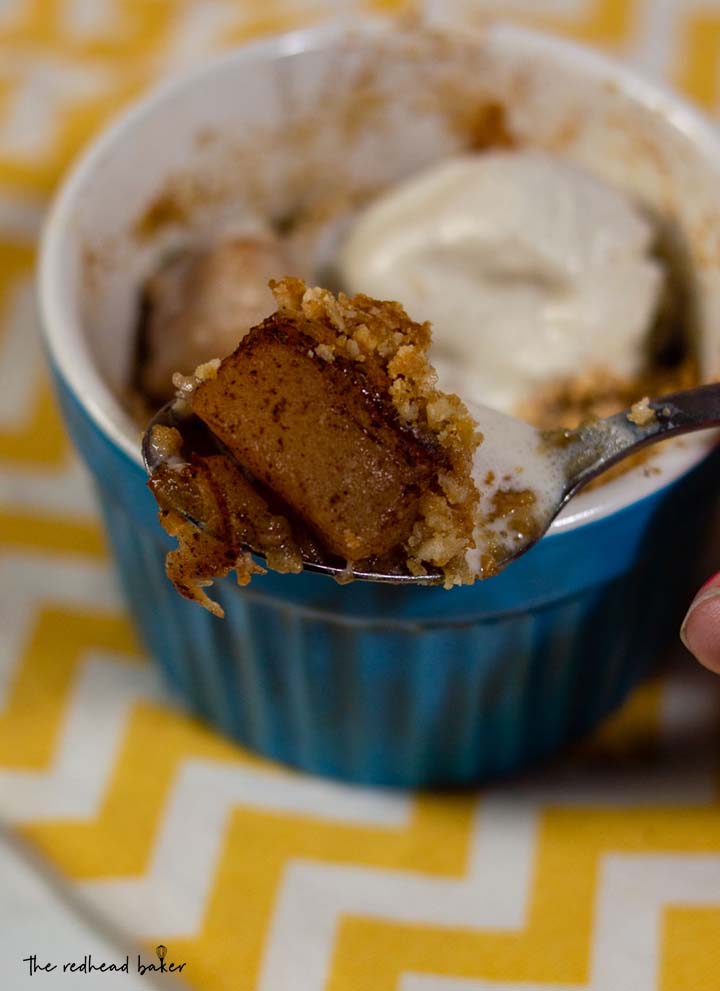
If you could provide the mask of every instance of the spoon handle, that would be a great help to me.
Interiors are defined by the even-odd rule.
[[[649,445],[668,438],[695,431],[720,426],[720,382],[668,395],[649,402],[643,409],[652,414],[646,423],[637,423],[632,410],[626,410],[611,417],[588,424],[566,434],[564,438],[565,464],[567,480],[564,495],[565,502],[580,488],[622,460]],[[556,438],[549,437],[550,443],[559,443]]]

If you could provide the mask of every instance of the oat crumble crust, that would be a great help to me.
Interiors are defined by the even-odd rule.
[[[645,397],[634,404],[627,415],[628,420],[638,426],[646,426],[656,420],[656,415],[655,410],[650,407],[649,403],[650,401],[649,397]]]
[[[699,383],[700,378],[695,358],[687,358],[675,367],[667,368],[652,367],[636,378],[624,379],[603,369],[592,369],[572,377],[551,383],[541,389],[517,411],[518,415],[542,429],[572,429],[590,420],[610,416],[639,402],[643,396],[658,397],[664,394],[691,388]]]
[[[624,379],[603,369],[591,369],[581,374],[549,384],[541,389],[517,410],[517,415],[541,429],[554,430],[574,429],[582,424],[611,416],[641,402],[643,396],[656,397],[694,387],[700,383],[700,375],[696,359],[692,353],[675,366],[665,368],[652,364],[637,378]],[[595,489],[635,468],[647,463],[658,452],[656,447],[643,450],[627,458],[587,486],[587,490]]]

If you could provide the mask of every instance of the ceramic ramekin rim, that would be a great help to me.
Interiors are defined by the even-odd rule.
[[[119,114],[90,144],[66,176],[50,208],[42,232],[38,269],[38,288],[41,331],[53,368],[105,438],[135,466],[142,466],[138,441],[122,428],[121,404],[92,362],[76,320],[68,310],[62,290],[62,256],[66,232],[72,223],[75,199],[81,194],[85,181],[123,135],[170,96],[194,86],[197,81],[240,59],[249,61],[288,56],[321,47],[346,35],[348,31],[369,33],[385,30],[375,18],[343,18],[263,39],[215,56],[156,85],[142,98]],[[638,69],[571,40],[514,24],[497,22],[480,29],[484,37],[490,32],[522,50],[523,54],[541,56],[557,54],[568,64],[607,80],[616,81],[633,100],[666,118],[678,131],[720,165],[720,133],[702,113],[667,86],[642,74]],[[551,535],[611,516],[675,482],[703,460],[713,443],[709,441],[678,450],[673,458],[653,480],[633,472],[575,502],[552,524]]]

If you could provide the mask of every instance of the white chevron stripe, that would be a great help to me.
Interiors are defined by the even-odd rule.
[[[71,106],[86,99],[93,99],[109,91],[113,80],[113,73],[100,62],[76,62],[51,56],[46,52],[40,55],[25,51],[17,54],[5,45],[0,71],[0,79],[8,80],[11,85],[11,95],[0,121],[0,154],[12,158],[43,160],[51,151],[63,113]]]
[[[109,653],[89,652],[78,674],[67,709],[52,767],[47,771],[24,771],[0,770],[0,817],[6,821],[17,822],[65,817],[88,818],[96,815],[111,777],[117,753],[123,739],[130,711],[137,701],[161,695],[155,672],[146,665],[131,663]]]
[[[21,279],[3,302],[5,314],[0,335],[0,425],[6,429],[18,429],[31,413],[43,364],[39,340],[34,286],[31,279]],[[35,464],[13,467],[4,464],[0,476],[0,507],[61,513],[76,519],[92,518],[97,514],[92,490],[86,470],[74,456],[70,456],[61,467],[48,469]]]
[[[657,985],[658,949],[661,915],[664,906],[671,904],[720,906],[720,856],[657,854],[635,855],[613,854],[605,857],[602,865],[597,903],[592,983],[592,991],[654,991]]]
[[[635,63],[644,67],[657,76],[667,76],[676,66],[676,52],[684,40],[685,25],[693,15],[701,13],[720,14],[720,4],[715,0],[652,0],[648,2],[638,4],[638,18],[629,53]]]
[[[0,474],[0,510],[33,511],[61,514],[72,521],[91,522],[97,518],[97,509],[91,481],[87,470],[74,454],[70,454],[60,469],[47,469],[34,465],[29,465],[23,468],[10,468],[4,465]]]
[[[399,991],[587,991],[587,986],[520,982],[477,981],[423,974],[406,973],[402,976],[399,987]]]
[[[21,279],[5,300],[0,339],[0,425],[6,429],[18,429],[30,415],[43,364],[39,342],[35,294],[32,279]],[[72,455],[60,468],[47,469],[36,465],[17,467],[4,466],[0,474],[0,507],[63,513],[75,519],[93,518],[96,511],[91,487],[86,471]],[[0,199],[0,225],[2,204]]]
[[[666,78],[675,65],[675,54],[681,41],[685,23],[693,13],[720,11],[720,4],[715,0],[636,0],[634,22],[622,47],[623,57],[658,78]],[[436,23],[458,22],[481,23],[494,16],[521,15],[526,12],[536,16],[557,16],[567,19],[570,24],[587,13],[593,0],[490,0],[480,3],[476,0],[455,0],[451,5],[445,0],[425,0],[423,5],[429,17]]]
[[[491,18],[529,13],[535,16],[559,16],[571,20],[579,20],[587,11],[593,0],[482,0],[453,0],[453,4],[448,4],[446,0],[424,0],[422,8],[427,18],[432,19],[434,23],[482,23]]]
[[[474,898],[487,900],[488,905],[492,905],[493,925],[514,928],[523,927],[526,916],[526,899],[531,886],[538,818],[537,810],[525,801],[516,802],[514,796],[497,793],[489,795],[479,802],[470,846],[468,868],[468,888],[475,886]]]
[[[325,985],[339,918],[346,915],[385,917],[401,922],[477,928],[520,929],[524,923],[535,839],[536,817],[533,807],[490,797],[479,804],[474,824],[468,874],[459,880],[403,872],[300,861],[288,863],[269,936],[259,991],[320,991]]]
[[[207,896],[213,882],[216,864],[223,843],[227,819],[234,806],[245,804],[313,818],[365,823],[391,828],[406,827],[413,803],[407,796],[351,787],[283,772],[265,772],[230,764],[191,760],[185,762],[179,772],[160,832],[150,868],[142,879],[88,882],[79,886],[79,890],[104,912],[110,912],[121,922],[130,923],[138,936],[161,932],[169,939],[195,935],[202,922]]]
[[[242,14],[242,8],[221,0],[207,0],[201,5],[190,5],[179,11],[174,21],[163,52],[158,61],[158,67],[161,72],[176,72],[187,68],[201,61],[218,48],[224,34],[229,28],[237,23]]]
[[[62,18],[62,28],[70,36],[82,41],[94,38],[101,38],[108,35],[122,35],[124,26],[115,0],[65,0],[61,6]]]
[[[42,200],[8,190],[0,186],[0,238],[16,239],[34,245],[40,232],[45,212],[45,204]]]
[[[6,428],[18,427],[26,420],[30,413],[38,382],[41,356],[37,331],[37,312],[31,279],[22,279],[2,302],[3,311],[0,315],[2,326],[0,333],[0,423]]]
[[[240,28],[257,17],[257,9],[253,4],[248,7],[224,0],[206,0],[201,4],[187,4],[177,15],[170,30],[167,42],[156,64],[160,73],[177,72],[199,63],[225,45],[228,31]],[[276,12],[280,14],[289,14],[295,11],[300,16],[303,12],[315,18],[319,11],[337,19],[346,15],[358,14],[356,0],[322,0],[318,3],[311,0],[286,0],[280,5],[275,5],[266,12],[271,16]]]
[[[24,0],[0,0],[0,26],[4,27],[8,26],[16,20],[23,10],[24,4]]]
[[[4,709],[7,692],[35,616],[44,604],[63,605],[72,608],[112,610],[120,607],[113,574],[108,564],[67,559],[59,560],[7,554],[0,557],[0,632],[0,713]]]
[[[652,0],[652,3],[640,3],[638,7],[637,20],[634,36],[628,52],[634,62],[658,77],[665,77],[672,68],[674,56],[678,43],[682,17],[687,13],[691,13],[693,5],[692,0]],[[707,3],[703,0],[703,9],[708,9]]]

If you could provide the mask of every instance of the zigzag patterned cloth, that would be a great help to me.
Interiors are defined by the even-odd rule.
[[[60,933],[64,912],[92,916],[110,942],[157,964],[156,943],[168,946],[168,960],[187,962],[180,979],[197,991],[644,991],[718,991],[720,987],[720,813],[718,740],[720,685],[685,659],[677,673],[644,687],[590,744],[528,779],[476,795],[415,796],[360,790],[298,776],[260,761],[171,709],[135,643],[114,584],[86,479],[68,447],[40,360],[31,284],[34,249],[46,202],[64,169],[89,135],[115,110],[160,75],[203,58],[214,49],[359,6],[392,13],[408,5],[390,0],[361,4],[300,0],[0,0],[0,728],[0,817],[7,847],[51,885]],[[456,4],[468,18],[501,12],[614,50],[673,82],[709,109],[719,101],[720,2],[708,0],[467,0]],[[44,963],[60,937],[52,925],[35,932],[32,945],[11,945],[0,934],[0,987],[70,987],[56,971],[27,978],[30,952]],[[95,974],[72,987],[150,987]],[[0,895],[0,928],[12,932],[12,899]],[[14,854],[0,857],[0,888],[12,884]]]

